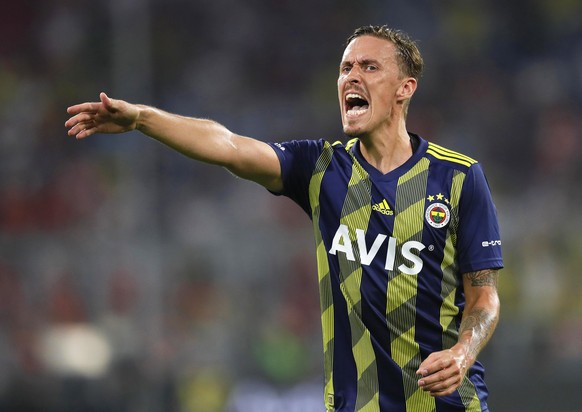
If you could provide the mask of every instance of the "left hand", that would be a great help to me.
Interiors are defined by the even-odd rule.
[[[458,344],[450,349],[432,353],[421,363],[416,373],[421,376],[418,382],[419,387],[425,391],[429,392],[431,396],[437,397],[451,395],[461,384],[466,372],[472,363],[467,358],[467,354],[462,345]]]

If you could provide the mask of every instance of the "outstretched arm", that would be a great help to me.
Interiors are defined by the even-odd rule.
[[[433,353],[422,362],[416,374],[422,375],[418,385],[433,396],[441,396],[450,395],[461,385],[463,377],[476,360],[478,354],[483,349],[493,333],[498,321],[500,305],[497,290],[498,270],[489,269],[463,274],[463,280],[466,302],[460,327],[458,342],[451,349]]]
[[[223,126],[211,120],[180,116],[147,106],[133,104],[120,100],[110,98],[104,93],[100,93],[100,102],[83,103],[69,107],[66,111],[72,116],[64,125],[69,129],[68,134],[80,140],[97,133],[121,133],[133,130],[137,130],[169,146],[183,154],[199,161],[224,166],[239,177],[254,181],[275,192],[282,191],[282,184],[280,164],[277,156],[270,146],[263,142],[233,133]]]

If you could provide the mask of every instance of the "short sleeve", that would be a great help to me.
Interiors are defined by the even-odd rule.
[[[492,198],[490,188],[481,166],[478,162],[470,167],[464,182],[459,207],[459,221],[457,245],[459,269],[461,273],[471,272],[486,269],[499,269],[503,267],[501,239],[496,208]]]
[[[309,202],[309,186],[315,165],[322,151],[324,144],[324,140],[295,140],[291,141],[278,143],[269,143],[276,153],[280,161],[283,184],[283,191],[274,195],[283,195],[290,198],[300,206],[311,218],[311,210]]]

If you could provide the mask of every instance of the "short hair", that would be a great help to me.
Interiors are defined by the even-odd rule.
[[[348,38],[346,42],[346,46],[356,38],[361,36],[368,35],[387,40],[393,43],[397,51],[397,63],[402,74],[419,80],[422,74],[424,62],[416,42],[410,38],[408,34],[400,30],[393,29],[385,25],[379,26],[370,25],[357,28]]]

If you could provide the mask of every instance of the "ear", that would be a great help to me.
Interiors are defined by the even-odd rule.
[[[400,100],[409,100],[412,96],[416,90],[417,86],[417,79],[410,77],[403,79],[403,80],[397,92],[397,98]]]

